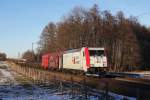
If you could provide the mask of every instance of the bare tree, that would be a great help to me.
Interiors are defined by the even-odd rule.
[[[56,42],[55,37],[56,39],[56,25],[54,23],[50,22],[43,30],[41,34],[40,41],[39,42],[40,46],[42,49],[42,51],[46,52],[50,52],[55,51],[56,47],[55,46]]]
[[[27,50],[27,51],[23,53],[22,58],[27,60],[27,62],[35,62],[35,53],[33,51]]]

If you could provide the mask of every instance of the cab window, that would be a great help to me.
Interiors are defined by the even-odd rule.
[[[104,50],[89,50],[90,57],[91,56],[105,56]]]

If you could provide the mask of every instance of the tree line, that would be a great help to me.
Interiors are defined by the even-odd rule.
[[[137,18],[132,16],[128,18],[126,17],[122,11],[118,11],[116,15],[112,15],[108,10],[102,11],[99,8],[96,4],[92,6],[94,7],[89,8],[89,9],[81,7],[76,7],[71,10],[67,15],[63,17],[61,21],[57,22],[58,23],[51,22],[47,25],[46,25],[41,34],[39,42],[39,47],[40,53],[41,55],[45,53],[63,51],[63,50],[79,48],[84,47],[102,47],[106,48],[109,70],[118,71],[123,71],[137,69],[150,69],[150,62],[149,64],[150,58],[150,29],[145,26],[140,24],[137,19]]]
[[[0,53],[0,61],[5,61],[7,59],[7,55],[4,53]]]

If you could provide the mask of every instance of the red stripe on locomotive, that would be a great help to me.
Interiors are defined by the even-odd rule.
[[[85,51],[86,63],[87,69],[90,68],[90,57],[88,48],[86,46]]]

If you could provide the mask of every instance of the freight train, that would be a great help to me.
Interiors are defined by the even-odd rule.
[[[89,47],[82,47],[82,48],[70,50],[64,51],[62,52],[58,52],[45,54],[42,56],[42,65],[45,69],[49,69],[51,70],[55,69],[60,70],[67,70],[80,71],[86,73],[91,73],[95,74],[107,68],[107,60],[106,53],[104,48],[98,48],[100,47],[95,48]]]

